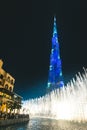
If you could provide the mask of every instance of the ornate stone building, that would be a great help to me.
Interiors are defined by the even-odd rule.
[[[17,94],[12,90],[14,90],[14,86],[15,80],[12,76],[3,69],[3,62],[4,61],[0,60],[0,113],[11,113],[12,112],[16,113],[17,112],[18,113],[21,107],[21,103],[22,97]]]

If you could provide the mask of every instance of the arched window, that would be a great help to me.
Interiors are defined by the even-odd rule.
[[[12,78],[11,83],[13,86],[13,80]]]
[[[7,85],[6,83],[5,88],[8,89],[8,84]]]
[[[10,82],[10,77],[8,75],[8,79],[7,77],[8,82]]]
[[[1,73],[0,78],[3,79],[3,75]]]
[[[2,85],[2,82],[0,80],[0,85]]]
[[[12,87],[11,87],[9,89],[12,93]]]

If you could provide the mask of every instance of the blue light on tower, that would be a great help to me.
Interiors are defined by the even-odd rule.
[[[58,39],[57,28],[56,23],[56,19],[54,16],[54,25],[53,30],[52,43],[52,47],[50,56],[50,60],[49,73],[48,84],[47,89],[48,87],[51,91],[52,90],[56,88],[59,88],[63,86],[64,86],[64,84],[62,76],[62,68],[60,56],[59,45]]]

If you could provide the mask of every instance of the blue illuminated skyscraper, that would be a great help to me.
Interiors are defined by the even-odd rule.
[[[48,83],[47,88],[51,90],[56,89],[54,88],[59,88],[63,86],[64,86],[64,84],[62,74],[62,68],[60,56],[59,44],[58,39],[57,28],[56,23],[56,19],[54,16],[54,23],[53,30],[52,43],[52,47],[50,57],[50,61],[49,72]]]

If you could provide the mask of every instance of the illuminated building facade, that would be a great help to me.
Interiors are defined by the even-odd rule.
[[[64,86],[64,84],[62,74],[62,68],[60,56],[59,44],[58,39],[57,28],[56,23],[56,19],[54,16],[54,23],[53,30],[52,43],[52,47],[50,57],[50,62],[49,71],[49,75],[47,89],[52,90],[56,88],[60,88],[60,87]]]
[[[2,68],[3,66],[3,62],[4,61],[0,60],[0,113],[8,113],[13,112],[11,111],[18,112],[19,111],[21,107],[21,103],[22,97],[17,94],[13,92],[15,80],[13,77]]]

